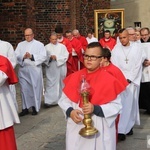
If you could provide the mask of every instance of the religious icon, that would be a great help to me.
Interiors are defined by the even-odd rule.
[[[104,32],[105,30],[109,30],[111,33],[111,37],[112,35],[115,39],[117,35],[119,29],[123,28],[124,24],[124,9],[101,9],[99,10],[94,10],[95,30],[95,36],[99,39],[103,37],[104,36]]]

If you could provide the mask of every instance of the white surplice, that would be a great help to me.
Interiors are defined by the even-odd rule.
[[[43,81],[42,64],[46,59],[46,50],[43,44],[43,43],[40,42],[34,39],[30,42],[24,41],[19,43],[15,51],[17,59],[19,66],[18,74],[19,80],[19,82],[21,86],[21,92],[23,109],[27,108],[27,109],[33,106],[35,107],[37,112],[39,111],[41,105],[41,101],[43,89]],[[23,61],[23,56],[24,56],[26,52],[28,52],[33,55],[34,59],[34,61],[32,61],[29,59],[24,59]]]
[[[143,67],[142,76],[142,80],[141,81],[142,83],[146,82],[150,82],[150,66],[146,66],[148,67]],[[146,55],[146,59],[150,60],[150,43],[148,42],[146,43],[141,43],[143,49]]]
[[[123,107],[118,126],[118,133],[127,134],[135,124],[139,125],[140,124],[139,109],[138,103],[139,93],[140,82],[142,73],[142,64],[145,58],[145,53],[143,53],[140,43],[132,42],[131,41],[129,46],[122,46],[121,43],[118,43],[114,48],[112,51],[112,55],[111,59],[112,63],[118,67],[123,73],[126,79],[132,80],[131,81],[126,90],[126,97],[122,99],[122,101]]]
[[[116,135],[115,120],[122,108],[121,99],[119,95],[118,96],[115,100],[114,100],[106,104],[100,105],[104,114],[105,117],[100,117],[93,114],[92,117],[92,121],[93,125],[98,131],[98,133],[92,136],[86,137],[82,137],[79,133],[80,129],[84,127],[85,127],[82,122],[77,124],[69,117],[70,118],[67,118],[66,140],[66,150],[116,150]],[[61,108],[66,116],[66,111],[69,107],[73,107],[73,109],[77,109],[81,110],[81,109],[78,104],[75,103],[69,100],[67,96],[63,93],[58,103]]]
[[[62,93],[62,89],[64,85],[63,82],[63,80],[66,76],[67,71],[66,62],[68,58],[69,54],[66,47],[62,44],[60,43],[54,44],[50,43],[45,46],[45,47],[47,51],[47,61],[45,62],[46,66],[46,84],[44,97],[45,99],[45,103],[48,104],[53,105],[57,104],[57,103],[60,98]],[[50,60],[50,56],[52,55],[54,55],[56,56],[56,60]]]
[[[86,37],[86,39],[88,43],[89,44],[93,42],[98,42],[98,39],[93,36],[91,37],[93,38]]]
[[[9,87],[7,80],[8,77],[7,76],[4,72],[0,71],[0,130],[2,130],[6,128],[10,127],[14,125],[14,123],[20,123],[20,121],[14,104],[12,95],[10,90]]]
[[[0,55],[2,55],[8,58],[11,63],[14,69],[16,67],[17,61],[15,53],[13,47],[9,42],[0,40]],[[14,103],[17,110],[18,110],[18,105],[16,99],[16,90],[15,85],[9,85],[11,91],[13,96],[14,96]]]

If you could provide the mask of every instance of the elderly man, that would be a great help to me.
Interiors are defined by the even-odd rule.
[[[19,115],[19,116],[23,116],[28,114],[28,110],[31,106],[33,111],[32,114],[33,115],[37,115],[38,111],[39,112],[41,104],[41,100],[43,88],[43,79],[42,68],[41,64],[46,60],[46,50],[43,44],[43,43],[40,42],[34,39],[34,34],[32,29],[31,28],[27,28],[24,32],[25,39],[26,40],[19,43],[15,51],[18,63],[19,63],[19,68],[18,72],[19,82],[21,87],[22,107],[23,107],[22,111]]]
[[[83,69],[83,56],[82,51],[83,53],[83,48],[80,41],[76,38],[74,37],[72,32],[71,30],[67,30],[65,33],[67,38],[68,38],[71,43],[73,49],[72,50],[72,55],[73,61],[71,69],[74,71],[72,72],[75,72],[81,69],[82,67]]]
[[[126,28],[127,32],[128,30],[129,37],[129,41],[135,42],[136,40],[136,38],[135,29],[131,27]]]
[[[77,38],[81,43],[83,49],[85,52],[86,46],[87,48],[88,43],[85,37],[80,34],[79,30],[75,29],[72,31],[73,36]]]

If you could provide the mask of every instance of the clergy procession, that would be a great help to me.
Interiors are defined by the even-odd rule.
[[[145,110],[144,114],[149,117],[150,113],[150,54],[149,50],[150,44],[150,31],[148,27],[138,28],[129,27],[120,29],[117,34],[118,36],[113,36],[109,30],[105,30],[103,36],[99,39],[95,37],[93,30],[88,29],[85,37],[78,29],[64,31],[62,27],[58,26],[49,34],[49,42],[45,45],[36,39],[34,32],[32,28],[26,28],[24,31],[24,40],[19,43],[15,49],[9,42],[0,40],[0,89],[0,150],[17,150],[17,145],[15,137],[14,125],[24,119],[26,115],[31,116],[38,116],[42,107],[45,109],[55,109],[58,105],[64,115],[64,121],[66,121],[65,150],[116,150],[118,142],[120,144],[135,133],[134,129],[135,125],[140,125],[140,109]],[[15,84],[18,83],[20,87],[20,91],[22,108],[21,113],[18,108]]]

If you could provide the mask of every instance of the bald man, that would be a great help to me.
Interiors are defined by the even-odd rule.
[[[31,28],[27,28],[24,32],[25,40],[19,43],[15,51],[15,52],[19,66],[18,74],[20,86],[21,86],[22,107],[22,112],[18,114],[20,115],[18,116],[23,116],[28,114],[29,113],[28,110],[31,106],[33,111],[32,114],[33,115],[37,115],[38,111],[39,112],[41,104],[42,93],[43,89],[43,79],[42,68],[42,64],[46,59],[46,50],[43,43],[40,42],[34,39],[34,34],[32,29]]]
[[[114,48],[112,52],[112,56],[111,59],[112,63],[118,67],[122,72],[129,83],[127,90],[126,98],[122,99],[123,109],[121,115],[120,113],[120,118],[118,127],[118,131],[119,135],[118,137],[121,141],[125,140],[126,136],[127,133],[127,135],[131,135],[133,134],[133,130],[132,129],[135,124],[139,125],[140,124],[139,111],[138,103],[139,89],[142,72],[142,64],[145,58],[145,57],[139,44],[135,42],[130,42],[129,38],[129,34],[127,30],[125,29],[121,29],[119,32],[119,37],[121,44],[117,44]]]

